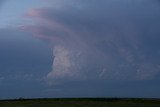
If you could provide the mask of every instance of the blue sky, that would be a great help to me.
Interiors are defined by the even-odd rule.
[[[0,18],[1,27],[8,26],[15,26],[17,24],[23,23],[19,20],[21,19],[25,12],[29,11],[29,9],[36,8],[44,7],[48,4],[44,2],[41,2],[44,0],[23,0],[25,1],[19,0],[14,1],[12,0],[4,0],[3,2],[2,0],[1,10],[0,8],[1,13]]]
[[[157,0],[154,1],[148,0],[80,0],[24,0],[7,0],[0,2],[0,82],[0,98],[17,98],[22,97],[26,98],[47,97],[156,97],[160,97],[159,91],[160,89],[159,83],[160,69],[160,47],[160,29],[159,31],[160,23],[160,2]]]

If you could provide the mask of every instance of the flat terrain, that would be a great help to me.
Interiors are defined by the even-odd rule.
[[[43,99],[26,99],[8,100],[0,100],[0,107],[160,107],[160,99],[146,99],[126,98],[59,98],[53,99],[45,98]]]

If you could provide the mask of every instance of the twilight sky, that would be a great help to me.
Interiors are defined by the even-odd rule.
[[[160,98],[160,84],[159,86],[160,78],[160,28],[160,0],[1,0],[0,3],[0,99],[9,98],[17,98],[22,97],[26,98],[45,97],[156,97]]]

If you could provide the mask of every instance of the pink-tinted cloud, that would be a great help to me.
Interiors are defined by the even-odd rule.
[[[32,18],[36,17],[41,16],[42,12],[43,14],[43,9],[32,9],[28,11],[25,15],[27,17],[34,17]]]
[[[130,2],[127,6],[124,2],[118,4],[118,3],[103,0],[97,4],[97,1],[95,0],[91,3],[88,1],[85,2],[80,0],[76,2],[72,0],[69,4],[64,0],[62,4],[68,8],[65,8],[59,4],[59,8],[55,7],[51,8],[39,9],[34,9],[30,11],[25,16],[35,22],[35,24],[24,27],[26,31],[29,31],[34,34],[35,37],[44,40],[50,41],[53,45],[53,70],[46,76],[46,80],[50,83],[55,83],[58,81],[63,81],[82,78],[85,79],[124,79],[128,80],[131,79],[135,80],[148,79],[153,78],[158,72],[158,63],[150,59],[145,59],[152,54],[158,57],[158,54],[152,53],[148,54],[147,51],[151,51],[151,48],[147,46],[148,39],[145,38],[152,38],[151,33],[156,30],[145,25],[144,24],[145,20],[150,20],[152,25],[159,26],[151,21],[155,18],[150,15],[157,12],[156,9],[151,9],[147,6],[150,6],[148,1],[144,7],[138,5],[134,5],[137,7],[129,7]],[[146,65],[150,66],[149,69],[155,67],[151,73],[147,67],[142,65]],[[139,14],[144,11],[144,8],[148,10],[147,13]],[[159,31],[157,31],[155,37],[157,37]],[[146,33],[147,30],[153,30],[150,32]],[[158,51],[157,48],[155,48],[155,51]],[[156,45],[152,46],[150,47],[156,47]],[[96,9],[95,6],[99,6]]]

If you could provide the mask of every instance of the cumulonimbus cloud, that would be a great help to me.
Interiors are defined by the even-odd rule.
[[[142,0],[144,2],[138,2],[138,0],[133,4],[132,2],[127,2],[127,0],[123,0],[123,2],[116,0],[103,0],[99,1],[95,0],[89,1],[91,0],[78,0],[76,1],[72,0],[66,1],[57,2],[57,7],[48,8],[42,9],[34,9],[30,11],[26,14],[27,18],[32,19],[35,24],[24,27],[26,30],[31,32],[38,38],[49,41],[53,44],[53,70],[46,76],[46,80],[51,84],[61,81],[61,82],[78,79],[116,79],[139,79],[137,80],[146,79],[150,79],[154,77],[159,73],[159,62],[156,60],[152,60],[158,57],[158,49],[159,42],[156,38],[160,39],[158,36],[159,32],[160,31],[155,29],[159,26],[156,22],[160,16],[160,15],[157,9],[160,9],[157,5],[153,3],[155,6],[149,4],[148,1]],[[146,25],[148,22],[150,26]],[[57,0],[54,0],[55,4]],[[155,44],[151,44],[154,42]]]

